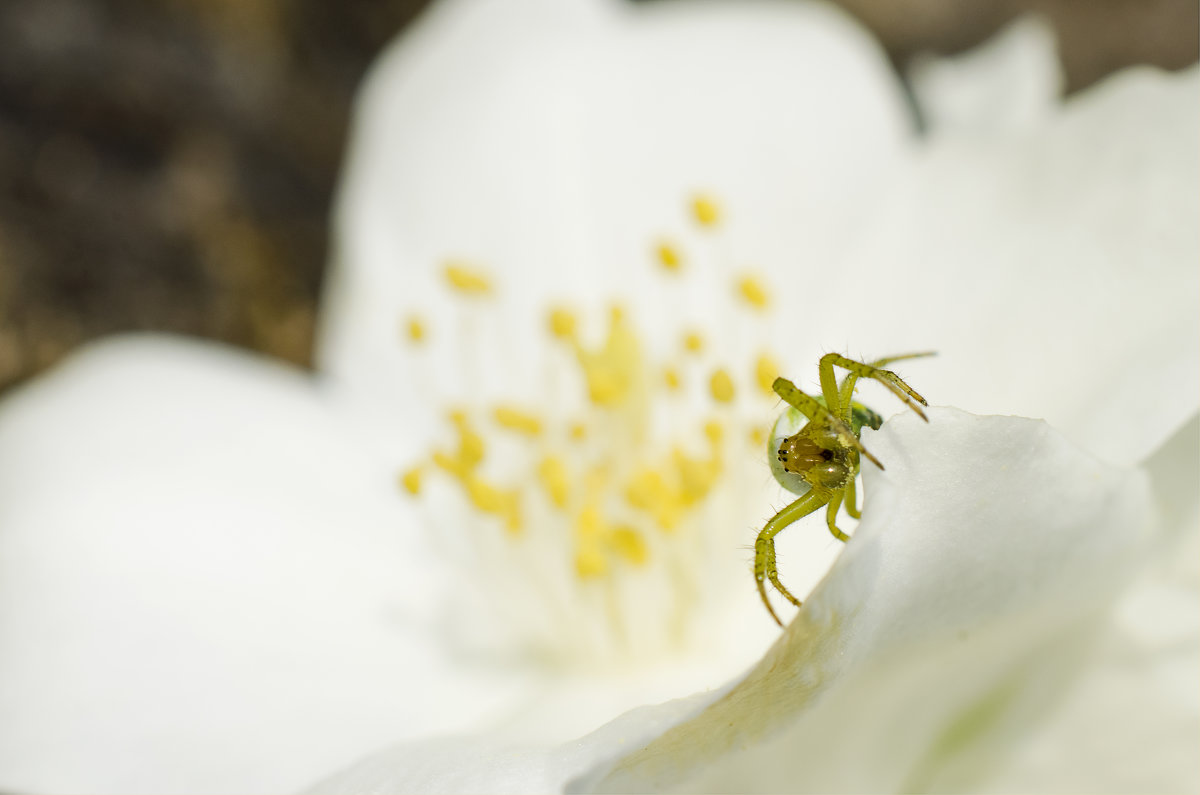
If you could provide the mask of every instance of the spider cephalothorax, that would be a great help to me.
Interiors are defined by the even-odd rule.
[[[755,574],[758,591],[771,616],[782,625],[766,595],[765,582],[769,581],[781,595],[797,606],[801,604],[780,582],[776,568],[774,538],[781,530],[808,514],[826,506],[827,524],[832,534],[842,542],[849,539],[836,525],[837,514],[843,503],[850,517],[860,518],[856,500],[855,480],[860,468],[860,457],[866,457],[882,470],[883,464],[864,448],[859,438],[863,427],[880,428],[882,417],[853,399],[857,378],[870,378],[882,383],[924,419],[925,415],[920,407],[928,403],[893,372],[880,368],[893,361],[931,355],[927,352],[888,357],[867,365],[836,354],[828,354],[820,359],[819,370],[822,393],[820,397],[808,396],[787,379],[776,378],[773,390],[807,421],[800,429],[785,436],[773,436],[771,443],[774,453],[773,472],[782,485],[800,496],[771,519],[757,537],[755,548]],[[849,371],[840,384],[836,382],[833,370],[835,366]]]

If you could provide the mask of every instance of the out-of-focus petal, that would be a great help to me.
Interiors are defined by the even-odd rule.
[[[501,670],[472,669],[442,648],[413,605],[435,593],[418,536],[397,531],[413,520],[318,397],[309,379],[292,370],[217,347],[136,337],[94,347],[5,401],[0,412],[0,769],[4,787],[17,791],[232,792],[293,790],[369,748],[432,731],[459,730],[507,710],[519,680]]]
[[[1161,533],[1153,526],[1150,482],[1143,471],[1108,466],[1083,453],[1041,422],[1007,417],[978,417],[947,409],[933,409],[929,426],[905,414],[868,439],[873,451],[888,462],[888,471],[869,474],[863,520],[843,553],[780,640],[757,667],[728,691],[635,711],[575,743],[553,749],[505,750],[502,737],[463,745],[441,744],[429,767],[412,767],[413,747],[383,754],[325,784],[332,789],[480,789],[495,774],[503,789],[638,791],[726,791],[912,790],[974,782],[1042,712],[1091,647],[1114,599]]]
[[[667,297],[654,258],[654,242],[695,233],[686,205],[694,191],[712,194],[724,209],[718,244],[726,268],[793,269],[800,261],[825,261],[860,229],[844,207],[869,207],[877,179],[892,169],[909,140],[912,126],[896,81],[877,45],[842,14],[824,5],[776,2],[626,6],[585,26],[535,24],[515,37],[495,25],[496,4],[450,2],[383,58],[362,98],[339,205],[335,264],[325,305],[320,357],[322,368],[378,429],[406,421],[403,414],[431,410],[412,393],[423,387],[449,399],[504,396],[527,399],[540,380],[542,361],[528,352],[544,347],[546,306],[554,299],[600,306],[620,299],[653,345],[665,343],[654,327],[669,302],[672,317],[711,322],[712,299],[686,292]],[[476,263],[496,277],[498,300],[467,311],[445,285],[440,264],[450,257]],[[397,328],[409,310],[433,319],[434,364],[415,374]],[[477,368],[463,372],[464,326],[503,342],[502,349],[477,356]]]
[[[1200,403],[1200,317],[1195,298],[1200,289],[1200,241],[1194,231],[1200,203],[1194,176],[1200,168],[1200,106],[1196,102],[1200,68],[1175,75],[1144,69],[1126,71],[1066,103],[1061,113],[1027,134],[1002,137],[951,132],[933,138],[923,156],[896,186],[886,208],[868,221],[864,245],[852,254],[847,272],[866,274],[853,312],[814,306],[810,332],[838,347],[850,339],[854,350],[938,348],[939,359],[920,365],[922,392],[933,401],[980,412],[1010,413],[1044,418],[1090,452],[1124,466],[1143,459],[1184,424]]]
[[[1200,478],[1200,420],[1195,417],[1147,462],[1166,529],[1178,537],[1158,551],[1158,558],[1117,604],[1114,623],[1053,716],[1021,739],[1013,758],[1005,760],[981,792],[1067,792],[1200,792],[1200,766],[1196,762],[1200,741],[1200,653],[1200,498],[1195,485]]]
[[[1016,21],[983,45],[957,57],[919,59],[910,70],[909,76],[922,122],[934,137],[952,131],[973,134],[1010,135],[1030,130],[1059,112],[1063,77],[1052,26],[1041,18],[1026,16]]]

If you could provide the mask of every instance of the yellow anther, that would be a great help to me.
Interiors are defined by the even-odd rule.
[[[712,397],[718,402],[723,403],[729,403],[735,398],[735,389],[733,381],[728,372],[724,368],[719,368],[711,375],[709,384]]]
[[[423,321],[415,315],[410,315],[405,321],[405,332],[409,341],[415,344],[423,341],[426,335],[426,330]]]
[[[567,471],[564,463],[559,457],[547,456],[540,463],[537,471],[538,476],[552,503],[557,507],[561,509],[566,507],[569,499],[569,483]]]
[[[434,451],[432,458],[434,464],[459,480],[466,480],[470,473],[469,468],[456,456],[448,454],[443,451]]]
[[[607,570],[607,562],[598,544],[590,544],[577,550],[575,557],[575,565],[576,575],[581,579],[591,579],[602,576]]]
[[[590,399],[596,404],[609,407],[620,405],[629,397],[642,370],[640,344],[619,307],[612,307],[609,335],[600,351],[588,351],[576,344],[577,358],[584,372]]]
[[[683,338],[683,345],[684,349],[691,353],[700,353],[704,348],[704,340],[701,334],[695,331],[687,331]]]
[[[403,473],[400,478],[400,482],[403,487],[410,495],[415,496],[419,495],[421,489],[423,473],[421,467],[417,466],[411,468]]]
[[[465,429],[460,432],[459,448],[456,456],[466,467],[471,468],[478,464],[484,458],[485,448],[483,438],[469,429]]]
[[[767,430],[761,427],[755,427],[751,429],[749,436],[751,445],[756,448],[760,448],[767,443]]]
[[[571,311],[565,308],[559,307],[551,310],[549,317],[549,324],[551,332],[555,337],[568,340],[573,339],[575,335],[577,322],[576,317]]]
[[[441,451],[434,454],[434,463],[459,478],[464,478],[479,463],[483,460],[485,453],[485,442],[471,427],[466,413],[459,408],[448,412],[448,418],[455,426],[459,436],[457,449],[452,455]]]
[[[542,432],[542,425],[540,419],[533,415],[511,406],[497,406],[493,413],[495,421],[502,427],[535,437]]]
[[[648,548],[642,534],[632,527],[623,525],[615,528],[609,538],[609,544],[617,556],[636,566],[644,565],[649,557]]]
[[[780,368],[778,362],[769,354],[764,352],[758,356],[755,367],[755,381],[760,391],[767,396],[773,396],[774,394],[772,386],[775,380],[780,374]]]
[[[475,476],[471,476],[466,479],[465,484],[469,498],[474,506],[485,513],[499,514],[503,511],[504,501],[501,490],[488,483],[481,478]]]
[[[669,485],[661,473],[652,469],[644,469],[637,473],[626,487],[625,496],[630,505],[651,515],[660,529],[667,531],[675,529],[681,517],[683,506],[682,499]]]
[[[625,494],[627,500],[633,507],[645,510],[651,510],[657,501],[669,492],[662,477],[656,470],[645,469],[638,472],[627,486]]]
[[[663,371],[663,379],[664,383],[669,390],[674,391],[678,390],[681,385],[681,380],[679,372],[676,368],[668,366]]]
[[[457,292],[469,295],[485,295],[492,292],[492,285],[490,279],[480,271],[460,262],[447,262],[444,266],[444,275],[452,289]]]
[[[477,476],[469,475],[464,481],[468,497],[473,505],[482,512],[494,515],[504,519],[506,529],[510,534],[517,535],[521,528],[518,492],[504,490],[490,484]]]
[[[587,426],[582,422],[573,422],[569,429],[569,436],[574,441],[580,441],[586,438],[587,434]]]
[[[720,443],[724,434],[724,429],[722,424],[716,420],[709,420],[704,427],[705,434],[711,444],[716,445]]]
[[[770,304],[770,298],[769,293],[764,284],[756,277],[749,275],[745,275],[738,280],[737,287],[740,295],[750,306],[759,311],[766,310]]]
[[[694,218],[702,227],[714,227],[719,223],[721,214],[719,205],[711,196],[704,194],[696,194],[691,201],[691,210]]]
[[[710,458],[693,458],[688,456],[681,449],[677,448],[673,450],[673,460],[680,483],[680,499],[683,505],[690,506],[702,500],[710,493],[721,473],[722,465],[720,455],[715,452]]]
[[[577,551],[575,560],[576,570],[579,577],[584,578],[599,576],[607,571],[607,562],[602,549],[602,543],[607,532],[607,524],[596,505],[587,505],[580,512],[576,518],[574,530]]]
[[[682,267],[683,262],[681,254],[676,247],[667,242],[663,241],[658,243],[655,250],[655,254],[658,262],[662,268],[670,272],[678,272]]]

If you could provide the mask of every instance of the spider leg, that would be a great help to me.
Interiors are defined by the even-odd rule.
[[[755,544],[755,576],[757,589],[762,600],[774,620],[782,627],[783,623],[773,609],[766,593],[765,582],[769,581],[781,595],[796,606],[800,606],[801,602],[791,594],[779,579],[777,570],[774,537],[785,528],[801,518],[817,510],[827,502],[827,496],[810,491],[785,507],[769,520],[757,537]]]
[[[847,535],[836,526],[836,517],[843,500],[843,493],[837,492],[830,500],[827,506],[826,516],[826,520],[829,530],[839,541],[846,542],[850,539]]]
[[[856,485],[855,480],[851,479],[847,485],[845,491],[844,504],[846,511],[850,517],[857,519],[861,519],[861,513],[857,506]]]
[[[883,470],[883,464],[869,452],[865,448],[848,424],[830,409],[799,389],[788,379],[777,377],[773,384],[773,389],[778,396],[811,420],[820,420],[825,422],[836,431],[841,442],[848,447],[856,449]]]
[[[859,375],[851,370],[844,378],[839,388],[840,404],[848,417],[855,387]],[[895,355],[881,358],[870,363],[869,367],[879,368],[896,361],[932,356],[936,355],[936,351],[926,351],[921,352]]]
[[[836,394],[837,388],[833,373],[833,367],[838,366],[862,378],[870,378],[881,383],[924,420],[929,421],[920,406],[929,405],[922,396],[910,387],[892,371],[865,364],[831,352],[822,357],[819,364],[819,371],[823,388],[826,392],[826,382]],[[849,405],[844,408],[848,414]],[[900,357],[893,357],[889,360],[894,360]]]

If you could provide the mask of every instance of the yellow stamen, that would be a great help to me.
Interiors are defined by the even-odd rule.
[[[704,348],[704,339],[697,331],[689,331],[685,333],[683,340],[683,346],[689,353],[700,353]]]
[[[405,322],[405,331],[409,341],[415,344],[423,341],[426,335],[426,330],[422,320],[417,315],[410,315]]]
[[[601,545],[607,529],[606,524],[598,508],[593,505],[587,505],[577,516],[574,529],[577,548],[575,562],[577,575],[582,579],[599,576],[607,571],[607,561],[603,553]]]
[[[649,468],[638,471],[626,487],[625,496],[630,505],[651,515],[661,530],[670,531],[675,529],[681,517],[683,507],[681,498],[668,484],[666,480],[660,472]]]
[[[465,413],[460,410],[450,412],[450,421],[455,424],[459,434],[459,443],[456,457],[461,464],[468,469],[472,468],[482,461],[485,454],[485,445],[483,439],[471,427]]]
[[[457,479],[465,481],[470,474],[470,470],[457,456],[449,454],[443,451],[435,451],[432,456],[433,463]]]
[[[518,492],[503,490],[474,475],[469,475],[464,482],[468,496],[473,505],[482,512],[498,516],[505,520],[505,528],[512,535],[519,534],[521,527]]]
[[[587,428],[585,424],[581,422],[576,422],[571,424],[569,431],[570,438],[574,441],[580,441],[586,438],[587,434]]]
[[[549,321],[550,328],[553,335],[558,338],[566,340],[574,339],[577,323],[575,315],[570,310],[560,307],[552,310],[550,314]]]
[[[681,379],[677,368],[667,366],[663,371],[663,380],[667,388],[672,391],[677,391],[681,385]]]
[[[418,466],[411,468],[402,474],[400,478],[400,482],[403,487],[410,495],[415,496],[420,494],[422,482],[422,469]]]
[[[755,367],[755,380],[760,392],[769,397],[775,395],[772,386],[775,380],[780,374],[780,368],[778,363],[770,354],[763,352],[757,359]]]
[[[681,254],[676,247],[667,242],[663,241],[657,245],[655,251],[656,257],[661,267],[668,272],[677,272],[681,270],[683,262]]]
[[[750,432],[750,441],[752,446],[756,448],[760,448],[767,443],[767,430],[761,427],[753,427]]]
[[[598,544],[593,543],[582,547],[577,550],[575,557],[575,569],[578,577],[585,580],[599,577],[606,573],[607,567],[607,562]]]
[[[692,506],[704,499],[711,491],[721,473],[721,462],[718,456],[707,459],[698,459],[689,457],[678,448],[673,451],[673,457],[681,488],[679,498],[684,506]]]
[[[721,215],[719,205],[711,196],[704,194],[696,194],[691,200],[691,208],[694,219],[702,226],[711,228],[719,223]]]
[[[623,525],[615,528],[612,532],[609,539],[610,545],[618,556],[635,566],[645,565],[649,557],[647,545],[641,534],[635,529],[629,526]]]
[[[724,429],[722,424],[716,420],[709,420],[704,427],[704,431],[711,444],[716,445],[720,443],[724,434]]]
[[[493,288],[490,279],[480,271],[460,262],[452,261],[444,264],[444,274],[451,288],[457,292],[468,295],[483,295],[490,294]]]
[[[745,275],[740,278],[737,285],[740,295],[750,306],[759,311],[766,310],[770,304],[769,293],[764,284],[756,277],[749,275]]]
[[[735,396],[735,389],[733,381],[726,369],[720,368],[715,371],[710,378],[710,391],[712,396],[717,402],[724,403],[732,402]]]
[[[552,503],[557,507],[561,509],[567,506],[569,495],[569,480],[565,465],[561,459],[553,456],[544,457],[538,467],[538,476]]]
[[[631,396],[642,368],[642,362],[639,342],[619,308],[614,307],[611,316],[609,333],[604,345],[599,351],[588,351],[576,344],[577,358],[584,372],[590,399],[598,405],[612,407],[623,404]]]
[[[542,425],[540,419],[534,415],[511,406],[499,406],[494,409],[494,418],[499,425],[508,429],[531,436],[539,436],[542,430]]]

